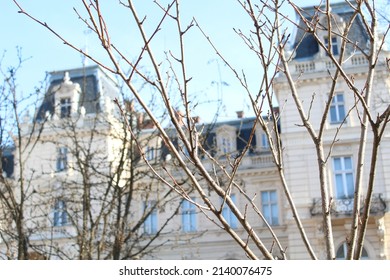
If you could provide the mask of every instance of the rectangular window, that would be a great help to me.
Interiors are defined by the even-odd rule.
[[[338,93],[340,94],[337,94],[333,97],[330,108],[330,122],[333,123],[339,123],[343,122],[346,115],[345,116],[345,111],[344,98],[342,93]]]
[[[182,203],[181,207],[182,221],[182,230],[185,232],[193,232],[197,230],[196,208],[196,206],[192,203],[186,200],[185,199]]]
[[[66,147],[59,147],[57,151],[57,155],[56,168],[57,172],[63,171],[67,169],[67,152],[68,152]]]
[[[66,204],[64,200],[58,200],[55,202],[54,209],[54,226],[63,226],[67,225],[67,215]]]
[[[261,192],[261,200],[262,212],[265,218],[270,225],[278,225],[279,223],[279,214],[278,205],[277,192],[275,191],[265,191]]]
[[[331,39],[332,47],[331,45],[331,50],[333,55],[339,55],[337,39],[336,37],[332,37]],[[324,43],[326,47],[327,48],[328,48],[329,40],[327,37],[325,38],[324,39]]]
[[[156,202],[154,201],[144,202],[144,214],[148,215],[145,220],[144,223],[144,232],[147,234],[153,234],[157,233],[157,208],[152,209],[155,205]]]
[[[336,193],[336,199],[346,199],[354,197],[354,185],[353,170],[352,157],[333,157],[333,168],[335,185]]]
[[[70,117],[71,113],[71,99],[69,98],[62,98],[60,101],[60,117],[62,118],[66,118]]]
[[[154,147],[147,146],[146,148],[145,155],[146,159],[149,161],[153,160],[155,157],[155,151]]]
[[[231,228],[236,229],[238,225],[238,221],[236,216],[233,213],[229,207],[225,204],[222,210],[222,214],[225,220],[227,221]],[[236,204],[236,195],[232,194],[234,195],[231,195],[231,198],[234,204]]]
[[[261,133],[261,139],[262,149],[269,149],[270,145],[269,147],[269,141],[267,136],[264,132],[262,135]]]
[[[222,145],[221,150],[223,154],[227,154],[232,152],[233,151],[232,146],[232,142],[230,138],[231,137],[223,137],[222,140]]]

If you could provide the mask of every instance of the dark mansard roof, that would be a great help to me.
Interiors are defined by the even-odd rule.
[[[100,105],[101,98],[104,96],[108,96],[112,98],[116,97],[118,92],[116,82],[104,72],[100,67],[95,65],[86,67],[49,72],[50,78],[50,83],[36,117],[37,122],[45,118],[46,111],[53,115],[54,111],[55,97],[55,93],[52,89],[62,83],[65,73],[68,72],[71,81],[80,85],[81,91],[78,108],[84,107],[86,114],[95,113],[99,113],[102,109]]]
[[[313,35],[306,32],[307,28],[305,24],[302,20],[299,20],[299,28],[296,29],[296,34],[292,46],[294,49],[297,47],[294,59],[310,59],[319,52],[319,48],[318,44],[314,38]],[[362,22],[360,17],[356,17],[351,27],[348,37],[351,42],[357,43],[360,47],[364,49],[368,41],[368,37],[363,26]],[[353,13],[352,9],[346,2],[331,4],[331,12],[336,19],[340,19],[344,22],[348,23]],[[312,6],[302,8],[301,13],[306,19],[310,21],[315,22],[318,18],[312,19],[316,12],[316,7]],[[354,50],[354,46],[351,44],[347,44],[346,52],[351,54]],[[322,7],[321,10],[325,10],[325,7]]]
[[[261,144],[256,142],[260,140],[255,137],[250,138],[253,128],[256,117],[244,117],[227,121],[223,121],[214,123],[201,125],[200,129],[202,133],[203,138],[199,139],[201,141],[201,145],[213,156],[217,154],[218,149],[217,144],[217,132],[219,127],[225,126],[229,126],[235,128],[236,146],[234,152],[240,154],[245,148],[250,143],[248,151],[249,155],[256,154],[256,145]],[[163,144],[161,148],[161,159],[164,160],[169,153],[169,149]],[[172,137],[174,145],[177,147],[180,145],[178,138],[179,137],[175,137],[175,130],[172,130]],[[262,129],[258,124],[255,129]],[[280,132],[280,127],[278,127],[278,128]]]

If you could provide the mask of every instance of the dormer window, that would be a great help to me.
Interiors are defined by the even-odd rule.
[[[72,109],[71,103],[71,99],[69,98],[61,98],[60,101],[60,117],[62,118],[66,118],[70,117],[71,113],[71,107]]]
[[[55,96],[56,111],[56,115],[63,119],[71,117],[73,114],[77,113],[80,94],[81,92],[80,85],[71,81],[68,73],[66,72],[63,79],[62,83],[54,87],[53,88],[53,92]]]
[[[223,154],[225,154],[229,153],[233,151],[232,142],[229,136],[227,135],[223,135],[221,141],[221,150]]]
[[[342,17],[335,13],[332,13],[330,24],[329,19],[326,15],[321,15],[319,21],[319,25],[323,28],[317,28],[316,31],[318,38],[321,38],[324,47],[320,49],[320,54],[319,52],[320,57],[324,57],[329,56],[329,54],[336,56],[340,55],[340,47],[345,26],[345,23]],[[329,26],[332,28],[329,30]]]
[[[337,56],[338,55],[339,55],[338,43],[337,42],[337,37],[331,37],[331,47],[330,49],[332,54]],[[324,43],[327,49],[329,46],[329,38],[327,37],[324,38]],[[328,52],[327,51],[326,55],[329,56]]]
[[[236,128],[232,126],[229,126],[225,125],[223,126],[218,128],[216,132],[217,132],[217,142],[218,150],[221,155],[225,155],[234,152],[237,146],[237,139]]]
[[[155,148],[150,146],[147,146],[145,150],[145,154],[146,160],[150,161],[154,159],[155,159],[156,155],[155,152]]]
[[[270,150],[270,141],[273,141],[274,143],[274,132],[272,131],[271,122],[268,126],[268,130],[271,138],[270,140],[269,137],[264,130],[260,127],[257,128],[255,133],[257,140],[256,150],[259,152],[264,152],[268,153]]]
[[[268,150],[270,147],[269,140],[266,134],[264,133],[262,133],[261,136],[261,148],[264,150]]]

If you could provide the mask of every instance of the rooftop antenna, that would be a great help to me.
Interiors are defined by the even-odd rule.
[[[88,65],[88,60],[86,54],[87,56],[88,54],[88,35],[93,31],[89,29],[83,31],[84,35],[85,43],[83,50],[86,55],[83,54],[81,54],[82,62],[83,67],[89,66]]]

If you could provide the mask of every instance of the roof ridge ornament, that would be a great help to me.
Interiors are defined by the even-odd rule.
[[[73,84],[73,83],[70,79],[69,73],[67,70],[64,74],[63,83],[68,84]]]

